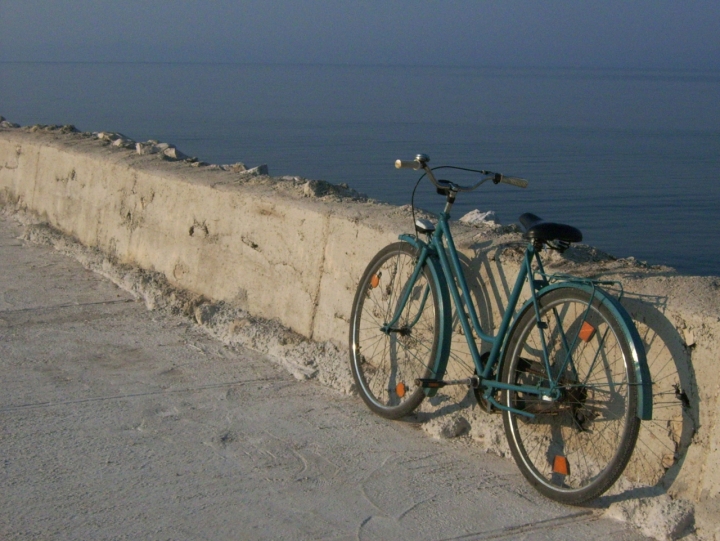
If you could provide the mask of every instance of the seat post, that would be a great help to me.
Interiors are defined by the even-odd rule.
[[[454,190],[449,190],[447,194],[446,204],[444,209],[444,213],[448,215],[449,215],[453,205],[456,199],[457,192],[453,191]]]

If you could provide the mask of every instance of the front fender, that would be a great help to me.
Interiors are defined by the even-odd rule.
[[[563,288],[571,288],[580,289],[592,295],[614,315],[622,324],[622,331],[629,345],[631,352],[631,359],[637,382],[638,394],[637,415],[640,420],[651,420],[653,407],[652,383],[644,346],[632,319],[623,306],[612,296],[601,288],[582,282],[566,282],[550,285],[539,290],[537,294],[538,298],[552,291]],[[523,305],[508,332],[507,336],[511,336],[520,318],[519,314],[532,307],[532,299]]]
[[[431,248],[424,242],[410,235],[403,234],[399,236],[400,240],[413,246],[419,253],[423,248],[429,251],[426,264],[437,287],[438,295],[438,303],[437,348],[432,370],[434,379],[441,379],[444,375],[448,362],[450,351],[452,327],[452,320],[451,301],[447,283],[439,261]],[[438,390],[426,388],[425,394],[432,397]]]

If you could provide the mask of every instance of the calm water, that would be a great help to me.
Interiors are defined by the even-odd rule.
[[[0,63],[0,114],[19,124],[73,124],[85,131],[116,130],[136,140],[156,139],[176,144],[182,151],[213,163],[268,164],[272,175],[293,175],[346,183],[372,197],[401,205],[408,202],[416,174],[392,168],[395,158],[411,159],[418,151],[431,155],[433,165],[449,164],[492,169],[530,179],[527,191],[505,186],[489,186],[457,200],[455,217],[475,208],[497,211],[502,223],[513,223],[522,212],[531,211],[548,219],[568,222],[583,230],[585,241],[619,257],[634,256],[649,263],[670,265],[685,273],[720,275],[720,72],[400,67],[143,64],[47,64]],[[442,203],[427,184],[420,194],[420,206],[431,209]]]

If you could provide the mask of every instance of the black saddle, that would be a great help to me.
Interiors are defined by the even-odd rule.
[[[519,221],[526,231],[525,236],[531,240],[549,244],[552,248],[566,248],[570,243],[582,241],[582,232],[573,226],[550,222],[546,222],[541,218],[531,213],[526,213],[520,216]]]

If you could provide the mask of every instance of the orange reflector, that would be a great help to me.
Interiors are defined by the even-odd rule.
[[[406,392],[406,388],[405,383],[401,382],[396,385],[396,394],[401,398],[405,396]]]
[[[595,334],[596,329],[592,325],[587,322],[584,322],[579,333],[579,338],[585,342],[589,342]]]
[[[380,279],[380,278],[377,274],[373,274],[373,275],[370,280],[370,284],[371,288],[375,288],[379,285]]]
[[[569,464],[567,458],[561,455],[556,455],[554,458],[553,468],[553,472],[566,476],[569,475]]]

